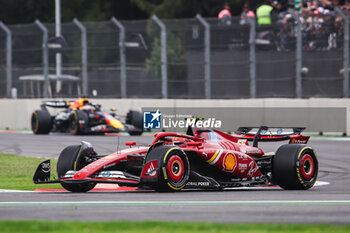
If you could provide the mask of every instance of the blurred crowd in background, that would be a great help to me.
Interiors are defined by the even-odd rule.
[[[258,26],[258,39],[266,39],[274,43],[279,51],[287,51],[294,49],[295,27],[295,20],[290,12],[293,12],[299,16],[302,26],[303,47],[305,51],[312,50],[328,50],[336,48],[341,48],[343,44],[344,26],[344,20],[334,9],[339,8],[346,16],[350,17],[350,0],[296,0],[292,1],[286,0],[264,0],[258,5],[251,9],[247,3],[244,4],[240,20],[240,25],[248,24],[248,18],[255,19]],[[225,4],[222,11],[218,13],[219,23],[225,25],[230,25],[230,19],[231,17],[229,4]]]

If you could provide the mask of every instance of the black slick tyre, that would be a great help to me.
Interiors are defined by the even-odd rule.
[[[190,172],[190,166],[188,158],[186,154],[179,148],[174,146],[166,145],[162,145],[154,148],[148,153],[147,157],[153,158],[158,156],[160,165],[158,171],[158,179],[156,183],[152,186],[156,191],[163,192],[167,192],[178,191],[185,187],[189,178]]]
[[[132,136],[138,136],[142,135],[143,131],[143,120],[142,113],[138,111],[130,110],[129,110],[126,116],[126,124],[132,125],[138,130],[134,130],[127,132]]]
[[[78,156],[80,151],[81,146],[79,145],[72,145],[67,147],[63,150],[59,156],[57,164],[57,173],[59,178],[63,177],[66,173],[67,171],[72,170],[80,170],[84,165],[78,160]],[[94,183],[79,183],[75,184],[71,183],[61,183],[62,187],[69,191],[74,192],[86,192],[94,188],[96,184]]]
[[[49,134],[52,128],[52,123],[51,116],[49,112],[45,110],[37,110],[33,112],[31,118],[31,127],[34,134]]]
[[[274,182],[284,189],[289,190],[305,190],[311,188],[315,183],[317,178],[318,172],[318,162],[317,157],[313,149],[307,145],[301,144],[286,144],[288,145],[283,145],[279,148],[274,156],[273,161],[273,173],[272,173]]]

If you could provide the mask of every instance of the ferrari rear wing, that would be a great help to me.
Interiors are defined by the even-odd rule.
[[[260,128],[261,130],[260,134],[263,135],[273,136],[277,136],[294,135],[299,134],[305,130],[305,127],[273,127],[262,126],[258,127],[241,127],[237,130],[235,132],[236,134],[251,135],[255,135],[258,131]]]
[[[258,127],[241,127],[236,131],[234,136],[239,138],[248,140],[249,141],[253,141],[253,147],[257,147],[259,141],[280,141],[289,140],[289,144],[290,143],[306,144],[309,140],[309,136],[301,136],[301,132],[305,130],[305,127],[273,127],[262,126]]]

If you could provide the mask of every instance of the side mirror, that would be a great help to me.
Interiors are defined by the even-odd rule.
[[[124,144],[127,146],[131,146],[129,147],[134,146],[136,145],[136,142],[131,142],[129,141]]]

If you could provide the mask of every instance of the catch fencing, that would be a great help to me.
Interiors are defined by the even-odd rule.
[[[298,16],[290,12],[282,18],[274,20],[271,25],[258,25],[254,19],[237,17],[222,21],[215,18],[203,18],[199,15],[190,19],[160,19],[154,16],[148,20],[128,21],[120,21],[114,18],[104,22],[80,22],[76,20],[62,24],[62,37],[58,43],[55,34],[55,25],[38,21],[31,24],[19,25],[5,25],[0,22],[0,97],[9,98],[15,96],[22,98],[91,96],[105,98],[205,98],[209,99],[230,98],[255,98],[278,97],[297,98],[320,97],[349,97],[349,27],[348,18],[339,10],[332,15],[316,16]],[[62,75],[57,77],[52,76],[56,73],[56,51],[62,54]]]

